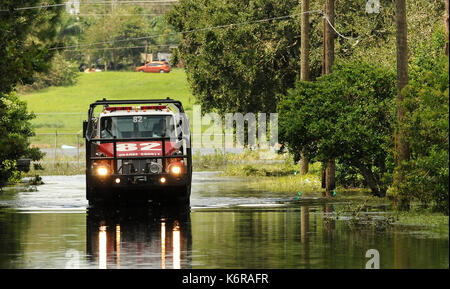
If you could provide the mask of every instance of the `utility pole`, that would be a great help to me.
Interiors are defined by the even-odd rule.
[[[334,0],[325,0],[325,4],[326,8],[324,14],[327,19],[325,27],[326,27],[326,31],[324,31],[325,37],[325,74],[330,74],[332,71],[332,67],[334,63],[334,31],[331,25],[335,26],[334,25]],[[329,197],[331,190],[335,189],[335,160],[334,158],[327,161],[325,173],[326,177],[326,196]]]
[[[322,55],[322,69],[321,74],[324,75],[326,74],[326,59],[327,61],[326,54],[327,51],[326,47],[327,37],[326,38],[327,32],[327,22],[325,18],[326,17],[323,17],[323,40],[322,44],[323,48]],[[322,188],[326,188],[326,163],[322,163],[321,176],[321,186]],[[323,10],[324,16],[328,13],[326,9],[327,7],[326,2],[323,6]]]
[[[301,27],[301,81],[309,81],[309,72],[310,68],[309,61],[310,46],[309,41],[310,43],[309,32],[309,15],[307,11],[309,11],[309,0],[302,0],[302,4]],[[309,169],[309,162],[301,151],[300,168],[300,174],[303,175],[307,174]]]
[[[104,2],[104,14],[103,16],[104,20],[103,18],[104,25],[103,30],[104,36],[104,40],[106,43],[106,23],[105,19],[106,15],[106,2]],[[105,56],[106,50],[107,49],[103,50],[103,58],[105,66],[105,73],[107,70],[107,61]]]
[[[323,45],[322,64],[322,75],[325,75],[326,73],[326,41],[327,27],[327,23],[325,19],[325,17],[323,17]],[[326,16],[326,4],[324,4],[323,7],[323,11]]]
[[[446,39],[445,52],[448,57],[449,53],[449,0],[445,0],[445,11],[444,20],[444,24]]]
[[[407,34],[406,9],[406,0],[396,0],[396,6],[395,10],[396,14],[396,39],[397,61],[397,123],[401,124],[405,117],[405,109],[403,106],[403,99],[402,90],[408,83],[408,57]],[[400,125],[398,128],[398,133],[396,137],[397,141],[397,179],[395,182],[396,186],[395,190],[399,191],[397,185],[404,182],[404,172],[401,166],[401,162],[409,160],[409,145],[406,140],[403,129]],[[404,208],[408,208],[409,204],[408,200],[402,197],[400,193],[399,200],[399,205]]]
[[[145,64],[144,64],[145,66],[148,62],[148,42],[146,39],[145,44]]]

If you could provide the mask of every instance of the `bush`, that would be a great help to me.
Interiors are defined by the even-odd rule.
[[[18,87],[17,92],[24,93],[45,88],[51,86],[68,86],[76,84],[77,81],[80,74],[78,67],[75,63],[67,60],[60,54],[56,54],[53,58],[51,62],[50,67],[47,73],[38,73],[34,75],[35,81],[33,84]]]
[[[391,174],[387,165],[393,133],[393,102],[395,94],[395,74],[391,71],[370,64],[355,61],[347,63],[335,65],[331,74],[321,77],[315,82],[297,82],[296,88],[291,90],[278,104],[279,120],[279,140],[294,156],[297,161],[302,150],[307,159],[313,162],[326,162],[335,158],[338,163],[360,173],[375,196],[384,196],[387,188],[386,175]],[[346,180],[339,175],[343,185],[349,185],[356,180]]]
[[[78,67],[75,63],[65,60],[61,54],[56,54],[52,60],[51,66],[49,72],[43,76],[40,81],[44,83],[45,86],[67,86],[75,84],[79,75]]]
[[[30,120],[35,116],[27,112],[26,104],[18,99],[15,94],[3,95],[0,94],[0,149],[0,188],[12,177],[17,176],[16,161],[17,160],[23,157],[30,158],[35,161],[40,159],[44,155],[36,148],[29,148],[29,137],[33,136]]]
[[[338,163],[336,165],[336,184],[345,188],[355,188],[362,187],[366,186],[364,179],[357,169],[346,164]]]
[[[449,177],[449,58],[443,52],[442,32],[438,31],[435,35],[431,43],[424,43],[422,52],[415,58],[411,68],[411,80],[403,92],[405,96],[404,104],[406,111],[406,116],[401,125],[405,132],[411,151],[410,159],[402,164],[405,174],[405,182],[399,185],[399,193],[410,199],[417,199],[425,205],[431,205],[437,210],[449,214],[449,187],[448,183]]]

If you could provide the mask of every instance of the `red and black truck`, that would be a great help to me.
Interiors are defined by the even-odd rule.
[[[86,196],[90,204],[131,200],[145,203],[152,202],[166,202],[189,203],[190,197],[192,177],[192,163],[191,142],[188,117],[187,119],[181,102],[168,98],[163,100],[109,100],[103,99],[91,104],[88,113],[88,120],[83,122],[83,132],[86,142]]]

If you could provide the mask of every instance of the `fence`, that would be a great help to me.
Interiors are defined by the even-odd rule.
[[[55,163],[63,161],[66,162],[76,162],[78,166],[84,161],[85,148],[84,147],[84,139],[80,133],[63,133],[56,131],[53,133],[37,133],[31,140],[31,145],[34,147],[38,147],[41,151],[45,153],[44,162],[51,162]]]
[[[43,161],[48,164],[55,164],[62,163],[75,164],[79,168],[84,165],[85,159],[85,143],[82,134],[82,123],[86,118],[87,114],[79,112],[67,113],[57,113],[37,113],[33,123],[36,132],[35,136],[31,139],[32,146],[40,148],[46,155]],[[243,153],[244,149],[221,146],[216,148],[210,147],[199,147],[197,141],[201,134],[192,134],[193,142],[193,146],[192,151],[195,159],[200,156],[215,155],[222,155],[225,166],[228,154],[238,154]],[[261,161],[280,160],[280,158],[271,153],[261,158]],[[213,134],[214,137],[220,137],[224,140],[225,134]]]

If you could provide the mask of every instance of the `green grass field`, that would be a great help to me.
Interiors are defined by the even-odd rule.
[[[92,102],[105,98],[112,100],[135,99],[163,99],[167,97],[179,100],[183,103],[185,109],[189,114],[192,109],[194,99],[190,93],[184,70],[180,69],[173,69],[171,73],[165,74],[152,73],[122,72],[81,73],[76,85],[63,87],[51,87],[27,94],[21,95],[20,98],[27,103],[29,111],[36,113],[36,117],[32,122],[37,136],[32,139],[32,143],[50,147],[54,144],[54,136],[38,135],[44,133],[79,133],[82,128],[82,121],[86,119],[89,106]],[[58,135],[58,143],[74,145],[77,137]]]
[[[82,73],[76,85],[64,87],[51,87],[32,93],[21,96],[21,99],[27,102],[29,110],[38,113],[58,112],[60,113],[87,112],[90,103],[103,98],[119,100],[124,99],[159,99],[168,97],[180,100],[184,105],[186,110],[192,109],[192,96],[189,90],[184,70],[179,69],[175,69],[169,74],[126,72],[114,72]]]

